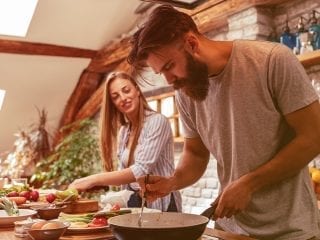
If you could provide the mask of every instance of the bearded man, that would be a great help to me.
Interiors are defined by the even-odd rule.
[[[320,223],[316,197],[312,188],[307,164],[320,153],[320,108],[318,98],[301,64],[288,48],[276,43],[244,40],[226,41],[213,41],[200,34],[192,18],[168,5],[163,5],[156,8],[145,23],[132,37],[132,49],[128,57],[128,62],[137,68],[147,66],[152,68],[155,73],[163,75],[176,90],[176,102],[180,114],[185,141],[181,159],[173,175],[167,178],[152,175],[146,187],[150,201],[195,183],[203,174],[206,169],[210,153],[217,159],[217,169],[221,188],[214,217],[216,221],[215,226],[224,230],[261,239],[281,240],[286,239],[295,240],[318,239],[320,234]]]

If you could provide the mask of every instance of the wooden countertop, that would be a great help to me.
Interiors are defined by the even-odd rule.
[[[254,240],[254,239],[249,237],[237,235],[214,229],[210,228],[206,228],[204,235],[218,238],[225,240]],[[28,240],[31,238],[19,238],[14,235],[14,231],[13,227],[11,228],[0,228],[0,232],[1,238],[3,240]],[[69,239],[78,239],[78,237],[72,238],[72,237]],[[99,238],[102,239],[110,239],[110,237],[106,238]],[[208,239],[206,238],[204,237],[204,239]],[[84,239],[86,238],[82,238],[80,239]]]
[[[254,240],[256,239],[250,237],[239,235],[237,235],[219,230],[210,228],[206,228],[203,239],[210,239],[210,237],[219,238],[223,240]],[[14,235],[14,228],[12,227],[10,228],[0,228],[0,232],[1,238],[3,240],[28,240],[31,238],[19,238]],[[71,235],[69,235],[62,239],[75,239],[79,240],[80,239],[76,236],[72,238]],[[320,211],[320,201],[318,201],[318,206]],[[110,237],[108,238],[99,238],[102,239],[110,239]],[[86,238],[80,238],[84,240]]]

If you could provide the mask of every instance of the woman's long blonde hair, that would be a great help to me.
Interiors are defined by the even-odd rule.
[[[117,156],[116,157],[118,142],[118,132],[121,126],[129,124],[124,114],[119,111],[115,106],[112,101],[110,97],[109,90],[110,83],[114,80],[118,78],[125,79],[129,80],[138,90],[140,93],[139,98],[138,125],[133,137],[133,141],[131,146],[129,152],[128,166],[133,163],[133,157],[134,153],[141,130],[143,125],[145,114],[145,110],[153,111],[149,106],[146,100],[136,82],[130,75],[124,72],[111,72],[108,76],[105,82],[104,89],[103,99],[101,108],[100,123],[100,149],[101,157],[105,171],[113,171],[114,169],[113,162],[116,160]]]

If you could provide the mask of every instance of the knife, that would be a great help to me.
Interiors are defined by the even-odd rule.
[[[143,210],[145,205],[146,199],[146,189],[145,191],[142,198],[142,202],[141,209],[138,220],[138,226],[141,227],[142,225],[142,218]],[[148,173],[145,177],[144,181],[145,187],[148,182],[149,178],[149,174]]]

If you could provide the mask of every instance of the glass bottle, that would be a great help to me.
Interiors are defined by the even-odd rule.
[[[305,37],[306,29],[305,31],[305,27],[303,21],[304,17],[301,16],[299,19],[299,21],[296,27],[297,28],[296,39],[296,43],[295,48],[294,50],[296,54],[300,54],[300,50],[302,45],[301,43],[302,39],[300,39]]]
[[[313,10],[312,13],[312,15],[309,21],[310,21],[309,33],[311,34],[311,43],[313,47],[314,50],[320,49],[320,24],[318,24],[318,19],[316,17],[316,12],[318,11]]]
[[[288,25],[288,21],[286,21],[286,24],[284,28],[283,27],[283,32],[280,37],[280,43],[281,43],[287,46],[292,49],[296,46],[296,36],[294,34],[290,33],[290,29]]]

